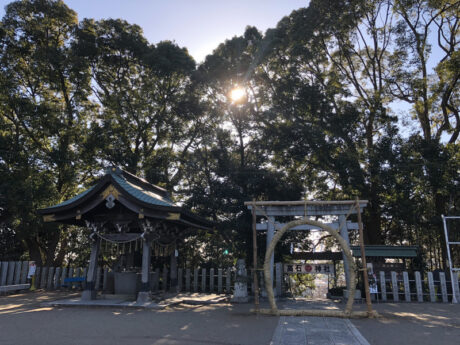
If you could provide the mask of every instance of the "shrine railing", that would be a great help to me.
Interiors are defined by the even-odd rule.
[[[431,272],[386,272],[382,271],[370,276],[371,294],[374,300],[384,302],[450,302],[454,293],[460,301],[458,274],[453,274],[454,284],[450,281],[450,274],[441,271]],[[234,267],[226,268],[179,268],[176,274],[172,274],[167,268],[156,268],[151,271],[150,287],[152,292],[165,291],[171,291],[171,280],[177,280],[173,287],[174,291],[228,294],[232,293],[236,276]],[[87,268],[81,267],[36,267],[34,279],[27,279],[29,271],[29,262],[13,261],[2,261],[0,265],[0,287],[19,285],[31,283],[31,289],[62,290],[76,290],[84,288],[86,282],[72,278],[86,277]],[[113,289],[113,272],[106,268],[98,267],[96,277],[95,286],[98,291],[107,292]],[[283,295],[287,277],[284,273],[282,263],[275,263],[274,286],[277,295]],[[251,269],[249,269],[247,279],[248,293],[254,293],[254,289]],[[260,270],[259,275],[259,285],[263,291],[263,276]],[[453,286],[456,291],[451,291]],[[5,289],[6,292],[12,289]]]

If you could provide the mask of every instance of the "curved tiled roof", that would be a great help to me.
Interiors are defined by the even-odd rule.
[[[122,188],[128,193],[135,198],[149,204],[163,206],[175,207],[177,206],[168,198],[161,195],[150,190],[145,189],[140,186],[130,182],[121,174],[111,173],[112,176],[117,183]]]
[[[97,186],[93,186],[88,189],[73,197],[58,204],[48,207],[48,209],[60,207],[68,205],[80,199],[86,195],[96,187]]]
[[[125,198],[122,202],[128,207],[137,207],[141,210],[156,212],[163,212],[163,216],[170,217],[179,216],[175,221],[190,225],[208,229],[213,225],[213,223],[196,215],[189,211],[175,204],[171,199],[167,191],[161,187],[151,184],[145,180],[121,169],[116,167],[107,168],[105,175],[98,180],[94,185],[76,196],[63,202],[38,211],[41,215],[47,216],[49,220],[44,221],[55,221],[56,217],[60,221],[71,219],[73,223],[77,223],[82,222],[81,215],[87,213],[87,208],[84,212],[80,205],[91,205],[90,209],[94,208],[101,201],[100,196],[107,192],[107,188],[115,188]],[[102,193],[98,197],[94,198],[98,193]],[[116,192],[108,190],[109,194]],[[98,201],[95,205],[94,201]]]

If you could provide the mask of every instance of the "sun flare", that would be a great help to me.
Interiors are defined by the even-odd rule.
[[[240,87],[237,87],[230,91],[230,97],[233,102],[237,102],[241,101],[244,97],[245,95],[245,91],[244,89]]]

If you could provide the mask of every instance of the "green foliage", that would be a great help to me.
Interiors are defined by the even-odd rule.
[[[459,100],[458,3],[451,1],[407,1],[391,0],[311,1],[307,7],[293,12],[264,34],[249,26],[243,35],[221,43],[198,67],[186,49],[170,41],[149,44],[138,26],[119,19],[99,20],[85,19],[78,23],[77,15],[60,0],[28,0],[9,3],[0,26],[0,198],[1,215],[0,246],[10,248],[7,257],[25,257],[48,264],[74,261],[80,264],[87,258],[86,234],[79,229],[43,223],[35,210],[65,200],[90,183],[106,164],[116,164],[168,189],[179,203],[220,224],[217,232],[196,234],[179,244],[179,265],[233,265],[235,258],[252,256],[251,216],[242,203],[250,200],[351,199],[357,196],[370,201],[364,216],[367,243],[412,244],[421,246],[430,265],[440,266],[445,255],[439,215],[460,212]],[[312,248],[307,235],[294,231],[280,241],[276,260],[288,257],[291,243],[300,243],[304,251]],[[395,101],[409,104],[412,120],[391,109]],[[246,89],[245,101],[232,101],[229,96],[235,86]],[[258,235],[259,256],[263,256],[265,245],[264,235]],[[436,45],[440,54],[432,55]],[[403,127],[410,122],[412,129]]]

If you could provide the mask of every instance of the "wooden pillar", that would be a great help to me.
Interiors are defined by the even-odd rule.
[[[226,288],[226,294],[231,294],[231,269],[229,266],[226,271],[226,280],[225,284]]]
[[[423,296],[423,291],[422,286],[421,275],[419,271],[416,271],[415,274],[416,287],[417,299],[418,302],[422,302],[424,301]]]
[[[433,274],[432,272],[428,272],[427,274],[429,291],[430,298],[430,302],[436,302],[436,295],[435,291]]]
[[[190,292],[191,290],[191,283],[190,285],[191,279],[191,270],[190,268],[186,268],[185,283],[185,290],[186,292]]]
[[[366,256],[364,243],[363,226],[361,216],[361,212],[358,197],[356,197],[356,208],[358,219],[359,231],[360,245],[361,253],[361,257],[363,269],[363,276],[365,292],[368,315],[372,316],[373,311],[372,309],[370,292],[369,285],[367,266]],[[344,220],[346,223],[346,218]],[[347,233],[348,236],[348,230]],[[349,240],[348,243],[349,246]]]
[[[59,289],[61,285],[61,272],[62,268],[61,267],[57,267],[55,271],[54,287],[55,289]]]
[[[202,292],[206,292],[206,272],[207,272],[206,268],[202,268],[201,285],[201,290]]]
[[[223,272],[222,268],[218,268],[218,294],[222,294],[223,288],[222,282],[223,280]]]
[[[214,268],[210,268],[209,279],[209,291],[210,293],[214,293]]]
[[[8,262],[1,262],[1,271],[0,282],[0,286],[3,286],[8,284],[6,284],[7,280]]]
[[[253,199],[252,212],[252,219],[253,241],[253,268],[252,272],[253,276],[253,282],[252,286],[254,295],[254,299],[256,312],[260,311],[259,310],[260,305],[259,300],[259,292],[257,272],[258,267],[257,252],[257,242],[256,223],[257,219],[256,214],[256,210],[255,199]]]
[[[440,282],[441,288],[442,299],[443,303],[448,303],[447,288],[446,280],[444,272],[440,272],[439,275]]]
[[[177,274],[177,263],[176,250],[174,249],[171,254],[170,257],[170,291],[173,292],[177,292],[178,283]]]
[[[183,289],[183,268],[179,268],[178,271],[178,276],[177,281],[178,279],[177,286],[177,292],[179,292],[180,293]]]
[[[193,281],[193,292],[198,292],[198,280],[199,270],[198,268],[194,268]]]
[[[411,302],[411,294],[409,280],[408,272],[404,271],[403,274],[403,281],[404,287],[405,301],[407,302]]]
[[[150,274],[151,248],[151,243],[145,239],[143,242],[142,262],[141,285],[141,289],[137,297],[137,303],[143,303],[150,302],[151,298],[150,297],[149,287]]]
[[[395,271],[391,271],[392,292],[393,296],[393,301],[398,302],[399,300],[399,287],[398,283],[397,274]]]
[[[85,289],[82,294],[82,300],[92,300],[96,299],[96,294],[97,292],[95,288],[96,272],[97,266],[97,262],[100,246],[100,238],[96,235],[91,244],[91,250],[89,266],[86,277],[86,284]]]
[[[274,236],[275,232],[275,228],[274,224],[275,222],[275,217],[271,216],[268,217],[267,231],[267,235],[266,248],[268,248]],[[270,270],[272,279],[271,281],[273,287],[274,267],[274,253],[273,253],[270,259]]]
[[[381,293],[381,297],[382,301],[386,301],[387,300],[386,287],[386,277],[385,272],[381,271],[380,270],[380,275]]]
[[[339,215],[339,224],[343,224],[343,225],[340,229],[340,234],[347,243],[349,246],[350,244],[347,226],[346,219],[345,215]],[[345,276],[347,289],[349,290],[350,289],[349,282],[350,284],[348,270],[349,272],[349,263],[347,258],[345,254],[343,254],[343,259]]]
[[[281,296],[282,294],[282,280],[283,274],[282,270],[283,270],[282,264],[283,263],[280,262],[276,263],[276,294],[277,296]]]

